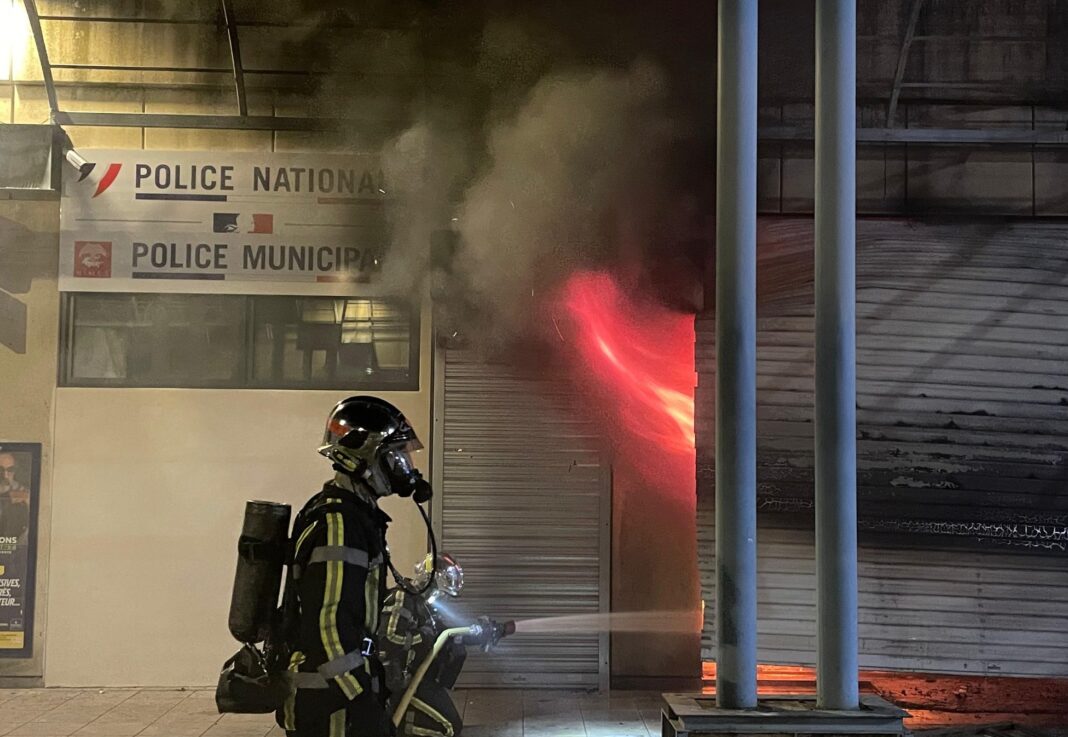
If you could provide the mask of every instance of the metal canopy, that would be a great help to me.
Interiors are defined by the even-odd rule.
[[[255,19],[240,22],[235,14],[232,0],[219,0],[218,16],[214,18],[170,18],[103,16],[74,16],[39,13],[36,0],[23,0],[38,55],[52,122],[60,125],[83,126],[112,126],[263,130],[319,131],[337,130],[343,121],[335,118],[250,116],[245,81],[247,75],[273,75],[281,77],[318,77],[324,73],[315,69],[246,68],[243,63],[239,38],[239,27],[286,27],[297,24]],[[111,24],[152,24],[213,26],[225,29],[231,60],[230,67],[54,63],[50,58],[41,21]],[[235,93],[236,115],[180,115],[136,113],[73,112],[61,110],[54,70],[76,70],[94,72],[154,72],[184,74],[232,74]]]
[[[67,125],[118,125],[140,127],[198,127],[239,130],[331,130],[342,121],[310,117],[278,118],[278,125],[267,125],[273,116],[252,116],[256,89],[297,90],[308,81],[331,75],[314,50],[299,68],[284,68],[284,53],[266,53],[257,40],[290,29],[305,31],[409,31],[418,27],[418,18],[399,12],[398,18],[379,19],[369,28],[355,11],[339,9],[312,18],[279,11],[288,7],[283,0],[261,3],[239,0],[202,0],[166,3],[115,3],[112,11],[103,3],[76,3],[65,0],[23,0],[41,67],[41,78],[11,80],[12,84],[44,86],[52,119]],[[1063,138],[1039,130],[1001,133],[900,127],[901,107],[916,102],[974,105],[1009,100],[1058,107],[1068,91],[1068,81],[1052,67],[1041,74],[1031,67],[1010,79],[982,79],[965,74],[921,75],[924,64],[917,54],[931,47],[965,50],[974,45],[1054,47],[1059,38],[1053,19],[1045,27],[1007,24],[995,27],[972,20],[965,22],[950,12],[954,4],[913,0],[895,0],[899,13],[871,15],[887,3],[870,0],[859,5],[865,31],[857,38],[863,47],[882,44],[885,65],[866,69],[857,84],[862,101],[880,104],[879,124],[885,114],[886,140],[874,128],[858,130],[858,142],[907,143],[923,145],[1064,146]],[[59,48],[48,49],[45,31],[54,32],[55,26],[76,28],[117,27],[139,26],[164,33],[160,26],[203,28],[211,48],[210,59],[192,57],[188,66],[168,66],[152,58],[138,59],[148,64],[125,63],[124,59],[106,59],[109,63],[74,63],[88,60],[57,58]],[[64,109],[61,91],[67,88],[233,90],[233,114],[174,116],[137,112],[114,117],[100,111],[76,113]],[[762,131],[761,141],[804,141],[812,136],[801,128],[787,134],[779,129]],[[369,73],[370,87],[380,90],[400,89],[401,79],[374,80],[378,73]],[[430,65],[418,73],[423,80],[434,75]],[[889,29],[886,18],[900,17],[898,27]],[[358,71],[344,69],[345,76],[364,76]],[[143,8],[136,13],[117,8],[132,6]],[[165,5],[174,11],[169,16],[158,10]],[[1049,0],[1052,9],[1068,0]],[[767,100],[762,103],[780,104],[788,100]]]
[[[959,3],[942,0],[896,0],[890,2],[870,0],[859,5],[866,12],[867,27],[876,33],[858,37],[869,50],[866,61],[879,67],[877,72],[869,67],[859,85],[866,92],[883,85],[878,97],[887,102],[886,128],[898,125],[898,107],[903,97],[912,92],[912,101],[972,104],[1014,104],[1047,105],[1061,110],[1068,87],[1068,78],[1056,52],[1062,47],[1068,31],[1068,4],[1063,0],[1039,0],[1027,6],[1032,12],[1014,12],[990,3]],[[891,36],[886,28],[871,28],[876,13],[887,20],[895,15],[903,19],[899,31]],[[1003,69],[983,60],[996,60],[1000,56],[1003,60]],[[883,63],[890,57],[897,63],[888,69]],[[895,12],[882,15],[886,8]],[[885,72],[892,81],[886,84]],[[909,79],[909,68],[915,76]]]

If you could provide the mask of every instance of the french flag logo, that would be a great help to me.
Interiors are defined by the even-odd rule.
[[[224,213],[218,212],[213,214],[213,232],[220,233],[235,233],[244,232],[258,234],[273,234],[273,214],[261,213],[255,213],[250,216],[237,213]]]
[[[273,214],[256,213],[252,215],[252,226],[251,233],[268,234],[273,234]]]

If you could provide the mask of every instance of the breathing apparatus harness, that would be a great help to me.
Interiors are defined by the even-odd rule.
[[[385,557],[389,569],[397,585],[407,593],[416,596],[421,596],[427,592],[433,584],[436,576],[438,551],[437,542],[432,523],[423,505],[432,498],[432,489],[419,471],[407,463],[384,463],[390,488],[394,493],[403,498],[412,498],[425,524],[431,548],[432,558],[432,570],[421,588],[414,586],[411,581],[398,571],[388,553]],[[364,462],[355,463],[345,455],[331,453],[328,457],[332,459],[334,470],[362,481],[374,490],[374,486],[371,482],[372,469]]]

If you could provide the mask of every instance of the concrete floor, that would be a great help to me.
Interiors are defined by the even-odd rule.
[[[212,690],[112,689],[20,689],[0,691],[0,737],[218,737],[279,737],[285,734],[276,728],[270,715],[218,715]],[[479,691],[456,692],[456,701],[465,719],[464,737],[653,737],[660,734],[659,694],[624,692],[601,694],[535,691]]]

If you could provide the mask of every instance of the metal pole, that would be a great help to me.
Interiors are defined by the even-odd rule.
[[[718,0],[718,101],[716,226],[716,408],[715,445],[717,704],[724,709],[755,708],[757,704],[756,654],[756,156],[757,125],[757,0]]]
[[[42,76],[45,86],[46,94],[49,104],[51,120],[55,123],[55,115],[58,110],[58,104],[54,79],[44,36],[35,0],[23,0],[27,17],[33,35],[41,66]]]
[[[854,709],[858,708],[856,446],[855,296],[856,0],[816,0],[815,273],[815,477],[817,593],[817,689],[819,706],[830,709]]]
[[[222,0],[221,4],[224,18],[227,29],[228,38],[232,61],[232,65],[239,115],[244,116],[248,115],[247,97],[245,87],[244,72],[239,40],[239,31],[231,0]]]
[[[897,109],[911,46],[913,42],[917,23],[924,4],[924,0],[914,0],[899,52],[899,56],[887,112],[886,128],[894,127]]]

